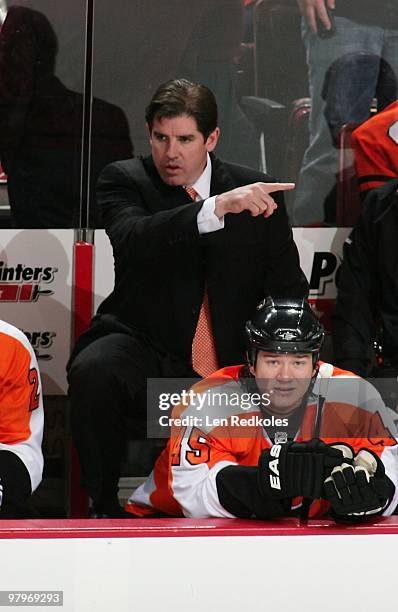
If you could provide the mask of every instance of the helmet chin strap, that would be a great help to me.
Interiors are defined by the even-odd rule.
[[[312,376],[307,390],[302,399],[298,408],[295,409],[306,407],[308,399],[311,394],[317,378],[319,370],[319,367],[317,363],[318,361],[318,354],[316,354],[316,360],[314,357],[314,366],[315,366],[313,375]]]
[[[257,359],[258,350],[255,349],[251,347],[246,352],[246,360],[248,365],[254,367],[256,363]]]

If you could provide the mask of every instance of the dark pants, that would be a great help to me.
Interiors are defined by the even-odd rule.
[[[11,451],[2,450],[0,453],[0,479],[1,491],[0,498],[0,519],[5,518],[17,518],[19,511],[23,509],[24,504],[32,493],[30,475],[25,465],[21,459]]]
[[[117,509],[117,495],[120,465],[125,450],[127,419],[134,419],[136,426],[136,435],[145,431],[146,409],[145,403],[147,378],[175,377],[192,376],[192,370],[180,361],[171,359],[148,344],[139,334],[110,333],[105,336],[98,338],[79,352],[69,366],[69,394],[71,405],[71,421],[73,438],[78,452],[82,473],[82,482],[93,502],[94,511],[112,515]]]

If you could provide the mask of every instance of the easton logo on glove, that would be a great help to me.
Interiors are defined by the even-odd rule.
[[[308,442],[291,442],[284,444],[275,444],[269,449],[263,450],[259,459],[258,482],[261,494],[267,499],[284,499],[302,496],[313,499],[321,498],[324,480],[330,475],[333,468],[341,464],[344,459],[343,453],[339,449],[333,448],[320,440],[314,439]]]
[[[279,460],[278,458],[280,454],[282,448],[280,444],[274,444],[270,450],[270,456],[276,458],[269,461],[269,468],[271,472],[269,476],[271,488],[281,490],[281,485],[279,475]]]

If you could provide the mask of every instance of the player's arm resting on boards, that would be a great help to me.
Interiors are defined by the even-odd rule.
[[[194,427],[182,442],[172,469],[173,492],[185,515],[189,517],[232,517],[268,519],[290,515],[292,498],[302,497],[312,500],[323,498],[330,502],[334,516],[338,519],[348,516],[362,519],[377,514],[391,514],[397,503],[395,491],[394,478],[390,479],[377,452],[363,448],[353,448],[351,455],[347,445],[325,443],[317,439],[298,443],[276,444],[262,451],[257,466],[238,465],[237,455],[229,438],[216,439]],[[381,447],[384,461],[388,467],[387,472],[398,475],[397,446]]]
[[[314,500],[322,497],[323,484],[326,476],[331,473],[332,468],[341,464],[342,458],[342,453],[317,439],[306,442],[291,442],[283,444],[275,444],[269,449],[264,449],[261,453],[257,467],[233,466],[226,468],[219,473],[217,479],[218,490],[221,503],[237,516],[248,518],[252,516],[266,519],[290,514],[292,498],[302,497]]]
[[[324,480],[330,475],[332,469],[342,463],[343,455],[340,450],[334,449],[318,440],[314,440],[304,443],[289,443],[282,445],[275,445],[270,449],[262,450],[257,466],[238,465],[239,452],[234,447],[234,440],[228,436],[217,438],[211,433],[207,434],[194,427],[181,441],[172,456],[172,485],[174,497],[180,505],[186,517],[213,517],[272,518],[289,514],[292,498],[302,496],[313,499],[321,498]]]

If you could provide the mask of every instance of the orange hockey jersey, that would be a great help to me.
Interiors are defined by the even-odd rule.
[[[365,122],[354,131],[352,137],[352,145],[355,157],[355,165],[359,183],[360,191],[363,192],[380,186],[392,178],[398,177],[398,100]]]
[[[181,404],[174,409],[171,418],[172,434],[167,446],[158,459],[152,472],[145,483],[132,494],[125,509],[141,517],[159,511],[174,516],[199,517],[234,517],[220,503],[217,492],[216,477],[219,471],[230,465],[257,466],[262,449],[270,448],[273,442],[268,435],[263,411],[257,404],[251,405],[254,395],[249,396],[238,378],[243,365],[221,369],[210,377],[194,385],[195,397],[188,403]],[[356,452],[365,447],[370,448],[381,457],[388,475],[396,487],[396,495],[383,514],[391,514],[398,502],[398,449],[392,412],[385,407],[378,392],[366,381],[348,372],[333,367],[333,374],[327,381],[325,390],[325,378],[317,377],[295,437],[297,441],[313,439],[318,407],[317,399],[320,390],[325,397],[320,427],[320,438],[329,443],[346,442]],[[324,516],[330,505],[324,500],[316,500],[311,504],[309,516],[314,517]],[[275,419],[275,425],[283,431],[285,419]],[[301,505],[301,499],[292,500],[292,510]],[[198,402],[198,394],[204,401]]]
[[[35,354],[26,336],[18,329],[4,321],[0,321],[0,450],[7,450],[16,454],[24,463],[30,475],[32,491],[36,489],[42,478],[43,460],[41,447],[44,421],[41,382],[39,371]]]

